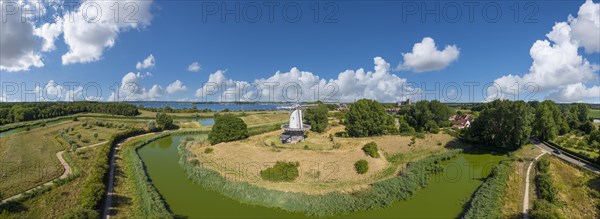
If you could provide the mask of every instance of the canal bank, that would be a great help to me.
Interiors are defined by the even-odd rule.
[[[146,167],[149,177],[166,202],[172,212],[176,215],[197,218],[291,218],[305,217],[303,215],[290,213],[282,210],[243,204],[228,198],[216,192],[207,190],[188,179],[188,175],[178,162],[179,158],[177,147],[181,141],[187,137],[203,138],[207,135],[190,135],[188,136],[172,136],[159,139],[145,146],[138,151]],[[354,212],[336,218],[454,218],[460,216],[472,195],[481,184],[496,164],[506,157],[487,154],[461,154],[456,158],[444,163],[445,171],[435,175],[430,178],[426,187],[420,190],[406,201],[397,201],[389,207],[373,210]]]

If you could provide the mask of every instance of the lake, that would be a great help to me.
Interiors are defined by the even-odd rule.
[[[189,180],[185,171],[179,165],[179,155],[176,147],[185,136],[174,136],[163,138],[149,144],[138,151],[147,169],[150,178],[167,203],[171,210],[177,215],[193,218],[296,218],[305,216],[298,214],[294,214],[281,210],[257,206],[249,206],[227,198],[216,192],[206,190]],[[406,201],[398,201],[391,206],[383,209],[357,212],[335,218],[456,218],[462,213],[464,206],[495,165],[506,157],[487,154],[462,154],[457,158],[447,162],[445,171],[432,177],[428,186]],[[188,135],[198,139],[207,137],[205,135]]]

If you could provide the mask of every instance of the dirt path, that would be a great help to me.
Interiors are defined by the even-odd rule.
[[[135,138],[154,134],[156,133],[148,133],[143,135],[133,136],[119,142],[111,153],[110,155],[109,168],[109,179],[107,187],[107,192],[105,202],[104,201],[105,204],[101,218],[105,219],[103,218],[109,219],[110,217],[110,209],[112,205],[112,200],[114,193],[113,194],[114,183],[115,173],[114,175],[115,169],[115,159],[117,151],[119,151],[121,145],[126,142],[130,140],[131,138]]]
[[[15,200],[19,198],[24,194],[32,191],[40,187],[53,185],[55,180],[68,178],[67,177],[72,174],[72,169],[69,165],[64,159],[62,155],[66,150],[62,151],[60,151],[56,153],[56,155],[58,159],[63,166],[65,170],[62,175],[43,184],[35,187],[19,194],[13,196],[5,199],[0,202],[0,204],[3,204],[9,201]],[[78,148],[78,150],[83,149],[94,147],[107,143],[107,141],[104,141],[99,143],[83,147]]]
[[[532,167],[535,161],[536,161],[543,155],[547,153],[542,148],[542,153],[540,154],[531,161],[527,169],[526,180],[525,185],[525,189],[523,203],[523,218],[527,219],[529,215],[528,216],[529,208],[529,195],[530,179],[530,175]]]

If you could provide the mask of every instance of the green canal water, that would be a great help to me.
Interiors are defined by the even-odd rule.
[[[173,212],[177,215],[192,218],[295,218],[304,217],[300,214],[293,214],[281,210],[243,204],[225,197],[215,192],[206,190],[189,180],[185,172],[179,165],[178,144],[187,136],[173,136],[157,140],[140,149],[139,153],[146,166],[150,178]],[[375,210],[356,212],[335,218],[454,218],[459,217],[471,196],[482,183],[484,179],[496,164],[506,157],[487,154],[462,154],[457,158],[446,163],[445,171],[432,177],[428,186],[406,201],[400,201],[387,208]],[[190,135],[196,138],[205,138],[205,135]]]

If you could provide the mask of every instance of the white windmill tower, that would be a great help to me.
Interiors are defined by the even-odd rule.
[[[310,130],[311,126],[303,123],[302,108],[313,106],[317,106],[313,104],[311,105],[303,105],[296,103],[289,107],[279,107],[285,109],[291,109],[289,124],[280,126],[285,132],[280,135],[280,139],[282,143],[296,143],[304,140],[304,132]]]

